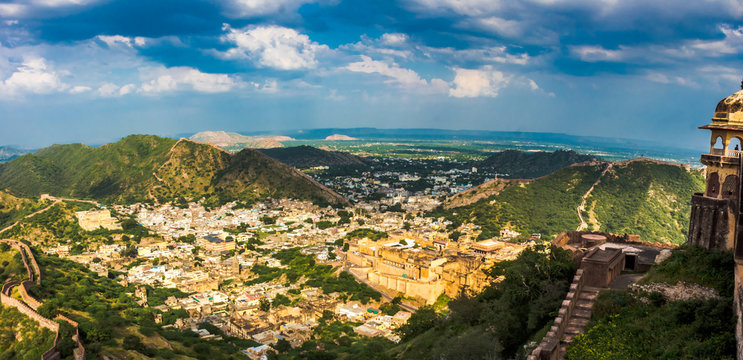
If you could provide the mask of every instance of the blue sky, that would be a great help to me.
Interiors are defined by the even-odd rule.
[[[104,143],[135,132],[168,135],[206,130],[253,131],[329,127],[431,128],[536,131],[655,140],[672,146],[705,149],[708,134],[695,128],[708,122],[717,101],[739,89],[743,71],[743,4],[738,0],[573,0],[319,0],[156,0],[0,0],[0,143],[32,147],[71,142]]]

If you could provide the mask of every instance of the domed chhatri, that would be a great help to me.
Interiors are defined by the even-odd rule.
[[[736,261],[743,264],[743,209],[741,179],[743,171],[743,115],[743,89],[717,103],[712,123],[699,127],[711,131],[709,153],[701,155],[700,162],[706,166],[706,188],[704,193],[693,194],[691,203],[692,207],[688,239],[688,243],[714,249],[734,249]]]
[[[721,100],[717,105],[713,118],[712,117],[713,122],[720,122],[739,123],[743,126],[743,89]]]

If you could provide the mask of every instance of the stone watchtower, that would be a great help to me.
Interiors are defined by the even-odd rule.
[[[735,249],[737,244],[743,245],[743,241],[735,241],[739,237],[743,237],[743,229],[740,224],[742,219],[743,207],[741,203],[741,174],[743,174],[743,150],[733,143],[736,138],[743,145],[743,89],[721,100],[717,105],[711,124],[699,127],[711,131],[710,150],[708,154],[701,154],[701,161],[706,167],[706,189],[704,193],[693,194],[688,243],[712,249]]]

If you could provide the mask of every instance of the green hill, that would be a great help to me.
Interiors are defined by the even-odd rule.
[[[263,149],[259,150],[263,153],[286,164],[302,169],[321,166],[336,167],[345,166],[366,167],[367,165],[362,158],[348,153],[337,151],[328,151],[305,145],[302,146],[283,148]]]
[[[689,171],[679,166],[644,160],[614,163],[587,198],[586,209],[583,214],[590,228],[607,232],[639,234],[644,241],[671,243],[682,243],[686,237],[690,207],[688,201],[693,193],[703,190],[703,180],[700,174]],[[442,216],[453,222],[455,227],[466,222],[472,222],[482,230],[481,239],[497,236],[500,229],[508,226],[525,235],[537,232],[550,237],[563,231],[574,230],[581,224],[576,208],[582,203],[582,198],[601,175],[608,162],[571,166],[557,171],[548,176],[532,181],[493,181],[447,201],[448,208],[442,207],[432,212],[432,216]]]
[[[593,156],[580,154],[571,150],[559,150],[552,152],[525,152],[514,150],[506,150],[492,155],[486,159],[477,163],[476,166],[480,168],[496,171],[500,174],[504,174],[502,178],[521,179],[528,179],[537,178],[548,174],[573,164],[599,160]]]
[[[20,157],[0,166],[0,186],[19,196],[34,197],[47,193],[57,196],[94,199],[106,202],[169,201],[177,199],[196,200],[203,198],[210,204],[218,204],[233,200],[251,200],[268,197],[305,199],[320,203],[345,204],[345,199],[292,168],[254,150],[246,149],[233,155],[211,145],[196,143],[187,139],[177,140],[147,135],[131,135],[117,142],[94,148],[80,144],[56,145]]]

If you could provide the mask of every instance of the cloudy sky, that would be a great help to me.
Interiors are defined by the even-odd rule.
[[[717,101],[739,89],[743,71],[743,1],[737,0],[401,0],[203,0],[0,0],[0,143],[32,147],[79,141],[97,145],[135,132],[168,135],[206,130],[251,131],[327,127],[432,128],[534,131],[658,140],[662,144],[704,149],[708,134],[695,128],[708,122]]]

